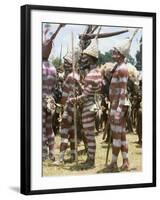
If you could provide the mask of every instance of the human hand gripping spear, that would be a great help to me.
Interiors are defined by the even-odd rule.
[[[76,86],[74,81],[74,86],[73,85],[74,89],[73,87],[74,91],[74,99],[76,99],[76,102],[75,100],[73,106],[74,104],[74,132],[75,148],[75,154],[76,166],[78,166],[78,156],[77,141],[77,107],[76,103],[77,105],[76,92]],[[73,78],[75,81],[75,59],[74,54],[75,56],[74,51],[74,36],[72,31],[72,64],[73,74]]]

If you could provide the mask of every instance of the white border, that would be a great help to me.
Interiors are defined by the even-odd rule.
[[[31,190],[40,190],[64,188],[81,187],[101,186],[108,185],[136,184],[141,183],[152,183],[152,75],[152,27],[152,18],[148,17],[136,17],[115,15],[97,14],[76,13],[72,13],[52,11],[39,11],[35,10],[31,12],[31,114],[32,118],[31,125]],[[42,177],[41,160],[41,115],[41,90],[42,92],[41,83],[41,22],[54,22],[82,24],[95,24],[116,26],[124,26],[143,27],[143,172],[127,173],[103,174],[98,175],[78,176],[49,177]]]

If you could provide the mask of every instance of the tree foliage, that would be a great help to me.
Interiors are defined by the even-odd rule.
[[[52,64],[57,68],[62,64],[62,62],[60,58],[58,57],[56,57],[56,58],[52,60]]]
[[[127,62],[133,64],[131,65],[135,65],[136,62],[134,58],[130,55],[128,55],[127,60]]]
[[[98,62],[99,65],[104,64],[107,62],[114,62],[112,58],[112,50],[108,50],[110,51],[104,53],[104,54],[99,51],[99,55]],[[132,63],[130,64],[135,65],[136,62],[134,58],[130,55],[129,55],[127,59],[127,62]]]
[[[99,65],[104,64],[107,62],[113,62],[112,55],[112,51],[111,50],[109,51],[104,53],[104,54],[99,51],[99,55],[98,62]]]
[[[142,69],[142,39],[141,37],[140,44],[141,42],[140,49],[141,50],[137,51],[136,57],[137,63],[136,64],[136,68],[141,71]]]

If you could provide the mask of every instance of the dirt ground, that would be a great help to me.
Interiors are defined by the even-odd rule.
[[[43,167],[42,172],[43,170],[43,176],[53,176],[74,175],[81,175],[90,174],[103,173],[107,173],[105,165],[107,148],[108,144],[103,141],[102,138],[102,133],[99,133],[96,137],[96,146],[97,144],[96,151],[96,155],[95,168],[91,169],[83,170],[82,169],[80,164],[86,160],[86,154],[84,154],[84,147],[83,142],[80,143],[78,147],[78,165],[76,165],[75,161],[74,163],[70,163],[66,160],[70,158],[70,149],[68,148],[65,155],[65,164],[61,166],[54,166],[52,161],[46,159],[43,163]],[[141,171],[142,169],[142,147],[137,143],[138,139],[138,136],[134,133],[128,133],[127,136],[129,148],[129,156],[130,168],[128,172],[127,173],[135,171]],[[59,153],[60,137],[56,135],[55,155],[56,159],[58,159]],[[118,166],[121,166],[122,162],[122,157],[120,153],[118,160]],[[109,163],[111,160],[111,150],[110,148],[109,157]]]

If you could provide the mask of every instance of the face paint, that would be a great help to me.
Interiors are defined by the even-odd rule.
[[[118,50],[116,49],[115,48],[112,52],[112,58],[115,62],[120,61],[118,60],[122,57],[121,56]]]
[[[65,59],[64,60],[64,67],[65,75],[67,75],[72,72],[72,64],[70,63]]]
[[[86,69],[90,67],[90,63],[88,58],[90,58],[86,55],[84,53],[81,57],[80,62],[80,70],[82,70]]]

